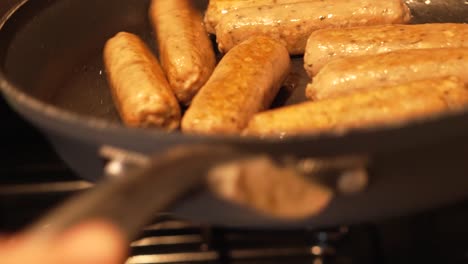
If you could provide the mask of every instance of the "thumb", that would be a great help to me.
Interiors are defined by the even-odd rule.
[[[55,249],[53,255],[54,260],[53,263],[88,264],[117,264],[124,263],[128,248],[128,243],[122,234],[113,226],[109,223],[101,221],[95,221],[79,225],[66,232],[54,242]]]

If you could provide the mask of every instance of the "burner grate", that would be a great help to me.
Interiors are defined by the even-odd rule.
[[[349,248],[358,245],[363,252],[372,252],[376,251],[369,237],[369,232],[365,227],[339,228],[318,231],[306,229],[280,230],[259,230],[232,228],[212,227],[181,221],[168,214],[161,214],[154,222],[143,230],[139,239],[131,243],[131,253],[126,264],[148,264],[207,263],[240,263],[244,264],[257,263],[306,263],[310,264],[337,263],[374,263],[372,254],[365,253],[367,257],[355,262],[356,250]],[[73,194],[92,187],[92,184],[78,179],[70,174],[70,177],[64,177],[58,182],[55,177],[40,177],[40,182],[32,182],[29,177],[24,183],[16,177],[16,181],[0,184],[0,212],[9,212],[0,219],[0,230],[7,231],[15,231],[32,222],[49,209]],[[356,243],[348,243],[357,239],[362,242]]]
[[[132,243],[131,257],[127,260],[127,264],[166,263],[281,263],[323,263],[327,259],[326,263],[352,263],[352,257],[339,256],[338,249],[342,240],[348,236],[350,232],[348,228],[341,228],[325,230],[319,232],[311,230],[255,230],[211,227],[193,224],[173,219],[168,215],[157,220],[155,224],[145,229],[141,238]],[[341,262],[336,262],[339,258]]]

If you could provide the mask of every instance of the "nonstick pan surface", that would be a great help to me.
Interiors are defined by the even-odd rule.
[[[365,130],[352,131],[344,134],[327,134],[300,136],[278,140],[262,140],[251,138],[183,135],[179,133],[166,134],[157,130],[126,128],[120,123],[112,103],[105,78],[102,62],[102,51],[105,41],[119,31],[128,31],[138,34],[154,49],[154,36],[147,20],[148,1],[108,0],[85,1],[77,0],[37,0],[33,1],[22,1],[3,19],[0,34],[0,85],[9,103],[16,110],[46,133],[61,155],[66,148],[69,154],[63,156],[76,170],[88,163],[100,163],[96,153],[100,146],[109,145],[147,154],[162,151],[177,145],[208,144],[221,144],[235,147],[243,151],[267,153],[276,157],[291,155],[298,157],[333,157],[345,155],[368,155],[373,159],[371,171],[376,177],[371,188],[365,193],[349,197],[336,199],[324,214],[301,223],[311,225],[331,225],[406,213],[413,210],[421,210],[464,198],[468,190],[468,183],[460,175],[468,170],[462,157],[467,157],[468,113],[439,117],[395,127],[383,127]],[[229,207],[205,193],[177,206],[176,211],[190,218],[213,223],[229,225],[262,225],[272,221],[247,214],[241,208]],[[408,1],[414,16],[412,23],[435,22],[467,22],[467,5],[462,1],[434,1]],[[296,86],[295,91],[286,99],[279,97],[277,104],[291,104],[304,100],[304,87],[308,80],[302,68],[302,58],[294,58],[294,67],[287,87]],[[199,1],[200,8],[206,7],[206,1]],[[216,214],[220,210],[229,212],[224,215]],[[91,152],[80,152],[83,147]],[[452,175],[449,180],[441,175]],[[93,156],[94,161],[87,160],[88,156]]]

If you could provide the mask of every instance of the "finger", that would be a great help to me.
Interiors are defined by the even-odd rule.
[[[52,263],[47,253],[49,244],[45,243],[37,243],[31,240],[24,234],[17,234],[17,235],[2,239],[0,243],[0,261],[3,264],[35,263],[41,264],[44,263]]]
[[[123,235],[113,226],[109,223],[101,221],[95,221],[79,225],[68,231],[55,241],[55,248],[54,263],[93,264],[97,263],[104,264],[112,264],[123,263],[127,254],[128,244]]]

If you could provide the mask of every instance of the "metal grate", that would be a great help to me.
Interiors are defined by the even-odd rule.
[[[153,224],[144,229],[140,238],[131,244],[131,254],[126,264],[187,263],[301,263],[315,264],[330,263],[373,263],[375,246],[369,236],[370,232],[363,227],[339,228],[318,231],[305,228],[292,230],[259,230],[212,227],[181,221],[168,214],[158,216]],[[0,212],[3,216],[0,220],[0,231],[14,231],[32,222],[47,210],[61,201],[78,192],[92,187],[93,185],[76,177],[68,169],[63,169],[58,173],[56,166],[42,166],[43,169],[36,170],[33,176],[28,173],[26,178],[20,173],[14,175],[15,181],[10,177],[7,182],[0,182]],[[367,257],[355,257],[358,251]]]
[[[168,217],[163,217],[154,225],[147,228],[140,239],[132,243],[132,253],[126,264],[173,263],[185,263],[189,262],[204,263],[277,263],[281,262],[292,263],[322,263],[326,259],[330,263],[351,263],[352,258],[341,256],[341,262],[337,262],[337,248],[339,244],[349,233],[349,228],[340,228],[318,232],[304,229],[298,230],[258,230],[236,229],[209,227],[191,224],[186,222],[175,220]]]

